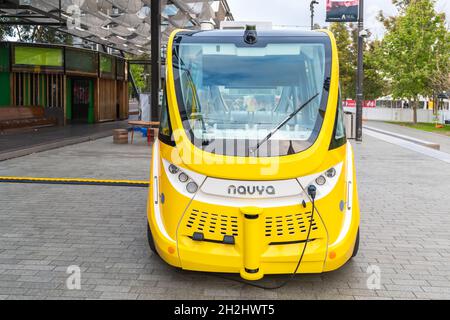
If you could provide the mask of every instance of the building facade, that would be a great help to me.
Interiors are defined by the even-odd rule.
[[[128,74],[126,58],[95,51],[67,46],[49,45],[9,42],[1,42],[0,47],[0,108],[42,107],[46,116],[56,119],[59,125],[71,123],[92,123],[117,120],[128,118]]]

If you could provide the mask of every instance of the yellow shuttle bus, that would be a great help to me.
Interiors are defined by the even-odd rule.
[[[359,243],[359,207],[352,147],[346,138],[339,89],[338,53],[333,35],[327,31],[260,31],[248,25],[246,30],[174,31],[168,41],[164,94],[158,138],[153,145],[147,213],[148,221],[148,238],[151,249],[170,265],[184,269],[209,272],[238,273],[246,280],[257,280],[269,274],[319,273],[337,269],[357,254]]]

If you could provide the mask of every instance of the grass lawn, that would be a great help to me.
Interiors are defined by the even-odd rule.
[[[433,123],[419,123],[415,124],[407,122],[390,122],[390,123],[399,125],[425,131],[437,133],[445,135],[450,137],[450,125],[446,125],[445,124],[443,128],[436,128],[435,124]]]

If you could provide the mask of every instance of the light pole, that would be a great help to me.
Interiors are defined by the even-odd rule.
[[[319,4],[319,2],[315,0],[312,0],[310,4],[311,18],[311,30],[315,29],[314,28],[314,5]]]
[[[357,81],[356,96],[356,141],[362,141],[362,116],[364,96],[363,95],[363,84],[364,76],[363,61],[364,39],[367,35],[364,29],[364,0],[360,0],[359,3],[358,33],[358,47],[357,70],[357,76],[356,83]]]
[[[161,32],[161,0],[152,0],[150,12],[151,16],[151,61],[151,117],[150,121],[159,121],[159,95],[161,86],[160,83],[161,81],[160,76],[161,72],[160,70],[161,66],[160,62],[161,52],[161,44],[160,40]]]

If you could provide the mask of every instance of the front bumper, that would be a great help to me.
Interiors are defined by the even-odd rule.
[[[294,272],[304,247],[311,214],[311,203],[307,200],[301,204],[296,197],[295,205],[275,198],[266,206],[258,200],[254,202],[259,207],[243,207],[230,206],[230,202],[223,200],[214,202],[205,197],[195,197],[190,199],[174,188],[175,183],[169,182],[163,170],[160,180],[161,186],[149,193],[148,216],[156,247],[163,260],[170,264],[187,270],[213,272],[238,273],[244,278],[250,280],[260,279],[266,274],[288,274]],[[337,184],[342,187],[333,188],[321,198],[316,200],[316,209],[312,229],[298,273],[318,273],[339,268],[351,257],[359,224],[359,212],[356,183],[349,184],[342,173]],[[353,199],[345,202],[352,210],[339,210],[342,199]],[[164,190],[166,202],[158,200],[158,190]],[[349,166],[348,171],[355,181],[353,166]],[[346,192],[345,185],[351,185],[353,192]],[[269,206],[280,203],[279,207]],[[238,202],[230,199],[234,205]]]
[[[246,280],[258,280],[266,274],[288,274],[294,272],[305,243],[310,220],[311,208],[310,204],[279,208],[254,208],[250,207],[242,208],[212,206],[204,203],[192,201],[178,226],[177,243],[165,239],[156,233],[155,242],[161,257],[170,264],[187,270],[211,272],[238,273]],[[343,242],[329,248],[327,231],[319,213],[315,212],[309,241],[306,247],[303,259],[296,273],[318,273],[338,268],[350,258],[356,236],[350,233]],[[333,262],[327,264],[327,255],[331,249],[334,253]],[[224,236],[232,237],[234,243],[224,243]],[[194,233],[199,233],[203,235],[202,239],[195,240]],[[155,226],[151,225],[152,231]]]

